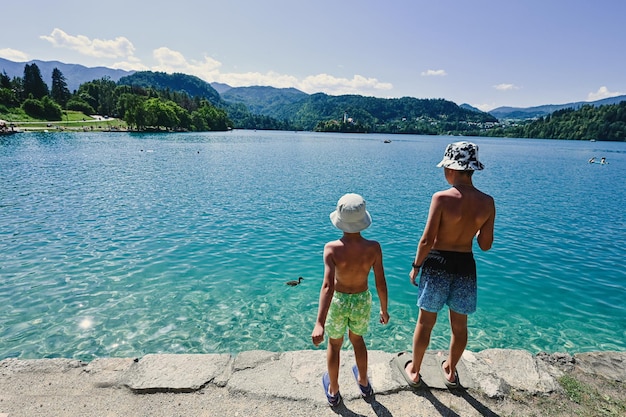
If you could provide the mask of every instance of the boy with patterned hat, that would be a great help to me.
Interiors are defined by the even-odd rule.
[[[492,197],[475,188],[472,182],[473,171],[484,169],[483,165],[478,159],[478,145],[464,141],[450,144],[446,148],[443,160],[436,166],[444,168],[444,175],[451,188],[435,193],[432,197],[427,221],[409,274],[411,283],[419,286],[418,303],[419,313],[413,338],[413,355],[404,352],[393,358],[399,371],[412,388],[420,387],[421,379],[419,373],[423,357],[429,344],[431,332],[436,322],[437,314],[446,304],[449,308],[449,315],[452,334],[448,358],[440,365],[443,381],[449,389],[460,386],[456,367],[467,344],[467,317],[476,310],[477,293],[476,266],[472,251],[474,236],[481,250],[485,251],[491,248],[494,237],[495,205]],[[421,269],[419,284],[415,282]]]
[[[324,277],[320,293],[318,314],[312,335],[312,341],[316,347],[324,340],[324,334],[328,334],[327,363],[328,371],[322,378],[323,385],[329,405],[336,406],[341,402],[338,379],[341,347],[346,330],[354,350],[356,363],[352,370],[363,397],[367,398],[373,395],[373,390],[367,376],[367,350],[363,336],[368,330],[372,301],[372,297],[368,287],[368,278],[370,270],[374,271],[375,283],[380,303],[380,322],[386,324],[389,320],[387,308],[387,289],[383,263],[381,246],[378,242],[363,238],[360,232],[371,225],[371,217],[366,208],[366,202],[360,195],[351,193],[343,196],[338,201],[336,210],[330,214],[331,223],[344,232],[339,240],[328,242],[324,248]]]

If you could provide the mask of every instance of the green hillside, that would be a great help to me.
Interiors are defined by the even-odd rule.
[[[276,116],[288,118],[306,129],[329,130],[335,130],[325,128],[324,122],[336,122],[361,125],[363,131],[375,132],[433,134],[470,132],[481,128],[484,124],[498,122],[495,118],[487,113],[477,112],[461,108],[453,102],[441,99],[419,99],[408,97],[396,99],[385,99],[355,95],[331,96],[321,93],[312,95],[304,102],[298,103],[283,109],[284,113]]]
[[[232,88],[221,94],[222,98],[226,101],[236,103],[242,103],[254,114],[264,115],[272,117],[280,117],[284,108],[307,98],[308,94],[294,88],[288,88],[282,89],[264,86],[254,86],[252,87],[242,87]]]
[[[208,83],[195,76],[179,73],[169,74],[162,72],[142,71],[120,78],[117,84],[136,87],[151,88],[158,90],[166,90],[179,92],[183,92],[192,97],[200,97],[208,100],[211,104],[215,105],[219,104],[221,100],[220,96],[214,88]]]
[[[605,105],[597,107],[589,104],[576,109],[571,108],[558,110],[549,115],[530,122],[522,123],[504,128],[497,128],[487,133],[491,136],[502,137],[558,139],[579,140],[626,141],[626,101],[622,101],[618,104]]]
[[[611,97],[590,102],[576,102],[564,104],[552,104],[525,108],[505,107],[499,107],[488,112],[500,120],[516,120],[520,121],[524,120],[535,119],[547,116],[559,110],[568,109],[578,109],[584,106],[591,105],[596,107],[613,104],[618,104],[626,99],[626,95],[620,95],[622,96]]]
[[[501,108],[502,114],[520,111],[526,115],[540,111],[551,112],[533,121],[499,120],[492,114],[483,112],[466,104],[460,106],[446,99],[421,99],[410,97],[388,99],[355,95],[332,96],[322,93],[308,94],[293,88],[253,87],[232,87],[220,83],[221,95],[208,83],[197,77],[180,73],[171,74],[143,71],[122,77],[116,82],[107,77],[81,83],[77,90],[70,91],[66,77],[57,67],[53,68],[51,87],[47,86],[36,63],[24,65],[23,77],[15,76],[11,77],[5,72],[0,73],[0,117],[12,122],[63,121],[69,125],[70,114],[98,115],[109,116],[123,120],[130,129],[151,129],[181,131],[225,130],[231,128],[252,129],[299,130],[331,132],[363,132],[506,137],[626,141],[626,96],[616,97],[586,104],[576,103],[569,108],[560,108],[554,111],[552,105],[526,109]]]
[[[322,93],[310,95],[295,89],[278,89],[271,87],[246,87],[229,89],[222,96],[226,102],[244,105],[253,113],[281,121],[287,121],[292,128],[306,130],[356,132],[417,133],[429,134],[452,133],[472,134],[483,128],[485,124],[498,122],[492,115],[478,111],[459,107],[455,103],[441,99],[419,99],[407,97],[396,99],[386,99],[356,95],[333,96]],[[236,125],[238,119],[229,113]]]

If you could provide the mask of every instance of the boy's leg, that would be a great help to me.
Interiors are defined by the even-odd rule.
[[[363,337],[354,333],[351,331],[349,331],[349,338],[354,350],[356,364],[359,372],[358,383],[365,388],[368,384],[367,374],[368,358],[368,354],[366,346]]]
[[[467,315],[455,312],[450,308],[449,313],[451,329],[451,336],[449,357],[447,364],[444,364],[444,370],[450,382],[454,382],[456,367],[461,358],[467,344],[468,337],[467,322]]]
[[[429,344],[432,330],[436,322],[437,317],[437,313],[429,312],[420,308],[420,309],[413,338],[413,360],[406,368],[406,372],[413,381],[418,382],[421,365],[423,358]]]
[[[338,376],[339,372],[340,360],[340,355],[341,347],[343,342],[343,338],[335,339],[329,338],[328,346],[327,351],[327,365],[330,382],[329,389],[329,395],[336,395],[339,390]]]

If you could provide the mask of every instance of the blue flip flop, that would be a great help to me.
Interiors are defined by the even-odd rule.
[[[330,395],[329,392],[329,387],[330,383],[329,374],[325,373],[322,378],[322,382],[326,396],[328,402],[331,407],[335,407],[339,405],[340,404],[342,399],[340,393],[338,392],[334,395]]]
[[[368,381],[367,386],[363,386],[359,383],[358,378],[359,374],[357,364],[352,367],[353,374],[356,382],[360,390],[362,398],[368,398],[374,395],[374,392],[368,377]]]

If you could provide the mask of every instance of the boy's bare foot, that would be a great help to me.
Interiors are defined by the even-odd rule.
[[[421,377],[418,372],[413,371],[412,357],[409,353],[405,352],[401,352],[394,357],[393,362],[400,373],[405,380],[408,385],[412,388],[419,388],[421,385]]]
[[[449,388],[457,388],[459,384],[458,381],[458,375],[457,371],[451,372],[450,366],[448,360],[444,360],[441,364],[441,369],[444,380],[445,385]]]
[[[407,365],[406,364],[405,371],[411,381],[416,384],[420,384],[420,377],[419,372],[414,372],[413,369],[413,364],[411,360]]]

